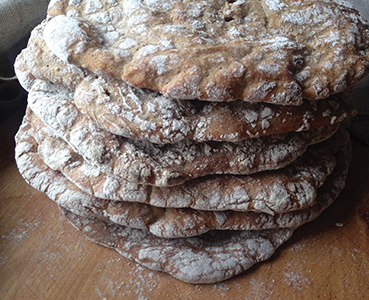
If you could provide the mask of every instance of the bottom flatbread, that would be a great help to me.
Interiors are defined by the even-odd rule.
[[[155,236],[146,231],[122,226],[112,222],[90,217],[81,217],[61,207],[64,214],[71,223],[85,234],[87,238],[98,244],[114,249],[127,258],[133,260],[150,269],[165,272],[185,282],[192,283],[213,283],[222,281],[232,277],[246,270],[256,263],[267,259],[272,256],[276,249],[291,237],[294,229],[281,229],[257,231],[212,231],[197,237],[174,239],[164,239]]]

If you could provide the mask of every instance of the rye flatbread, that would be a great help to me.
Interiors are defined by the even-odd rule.
[[[81,217],[61,208],[62,211],[67,218],[77,229],[82,231],[87,238],[96,243],[115,250],[123,256],[150,269],[167,273],[184,282],[200,284],[216,283],[230,278],[246,270],[256,263],[267,260],[275,251],[281,245],[291,237],[294,229],[281,229],[261,231],[222,231],[210,232],[202,236],[179,239],[167,239],[159,238],[145,231],[129,228],[96,218]]]
[[[160,208],[145,204],[106,200],[89,195],[81,190],[70,181],[57,170],[52,170],[38,155],[40,148],[33,136],[33,131],[26,117],[17,135],[16,160],[22,176],[35,188],[47,194],[53,201],[79,215],[86,217],[94,216],[105,220],[109,220],[121,225],[139,229],[145,229],[160,237],[173,238],[193,236],[201,234],[213,229],[232,230],[257,230],[299,226],[315,218],[329,205],[334,201],[344,186],[350,158],[349,150],[340,150],[335,156],[337,164],[333,172],[318,191],[316,204],[308,208],[292,212],[272,215],[264,213],[227,211],[204,211],[189,209]]]
[[[304,1],[282,0],[240,1],[215,0],[211,1],[186,1],[172,0],[164,1],[108,0],[64,1],[51,1],[48,12],[50,18],[43,33],[46,43],[53,53],[63,61],[87,68],[97,74],[121,79],[135,86],[155,90],[166,96],[176,99],[196,99],[216,101],[230,101],[241,99],[251,102],[267,102],[285,105],[301,105],[303,98],[312,99],[326,98],[331,94],[341,92],[352,86],[367,74],[369,67],[368,56],[369,42],[367,26],[357,11],[342,5],[343,1],[324,1],[314,0]]]
[[[136,139],[146,140],[156,143],[173,143],[187,139],[191,139],[202,142],[207,141],[229,141],[234,142],[249,138],[279,134],[294,131],[304,131],[334,124],[354,115],[354,110],[350,103],[351,91],[331,96],[327,99],[316,101],[305,100],[300,106],[282,106],[260,103],[249,103],[242,101],[237,101],[225,103],[214,102],[177,100],[167,98],[156,92],[134,88],[119,80],[106,80],[101,77],[91,76],[84,79],[77,87],[74,96],[77,107],[106,130],[115,134]]]
[[[247,176],[215,175],[191,180],[178,186],[164,188],[141,185],[137,185],[116,179],[84,163],[66,144],[64,149],[57,148],[48,152],[41,148],[46,147],[52,148],[56,145],[48,142],[45,146],[35,146],[45,161],[54,169],[62,172],[82,189],[90,194],[106,199],[122,201],[146,203],[161,207],[188,207],[205,210],[250,210],[261,211],[273,214],[283,212],[297,210],[315,204],[316,189],[321,186],[326,178],[332,171],[337,161],[331,156],[347,143],[347,131],[346,134],[338,134],[327,141],[313,147],[294,163],[280,170],[259,173]],[[23,123],[31,127],[27,116]],[[46,151],[49,155],[43,155]],[[39,132],[33,133],[38,136]],[[43,144],[42,138],[38,137]]]
[[[89,194],[101,198],[122,201],[147,203],[162,207],[190,207],[198,209],[215,210],[253,210],[271,213],[279,213],[299,209],[314,204],[317,188],[322,185],[327,176],[331,173],[336,162],[332,155],[348,141],[348,133],[343,130],[324,144],[321,150],[318,145],[310,150],[295,162],[278,171],[258,173],[249,176],[241,175],[236,176],[222,175],[208,176],[192,179],[182,184],[171,187],[154,187],[128,182],[111,173],[107,173],[101,168],[89,165],[63,141],[43,127],[43,128],[33,120],[32,125],[35,129],[34,135],[39,144],[38,153],[46,164],[53,169],[60,171],[80,188]]]
[[[336,132],[339,124],[332,125],[298,133],[294,132],[283,134],[243,140],[238,142],[200,142],[189,140],[182,141],[174,144],[155,144],[145,141],[139,141],[115,136],[101,129],[93,121],[86,117],[74,106],[73,101],[54,94],[50,91],[36,98],[32,91],[29,100],[29,104],[36,113],[54,134],[60,137],[67,143],[90,164],[97,168],[130,182],[160,186],[170,186],[180,184],[190,179],[212,174],[250,174],[267,170],[279,169],[292,162],[304,153],[309,145],[324,141]],[[38,131],[46,127],[38,121],[34,121],[39,124]],[[60,146],[63,150],[66,146]]]
[[[301,107],[283,107],[265,104],[252,104],[239,101],[232,103],[207,103],[203,101],[184,101],[171,99],[149,90],[134,88],[119,80],[109,80],[93,75],[85,69],[65,63],[49,51],[43,39],[42,35],[44,23],[33,29],[28,45],[17,58],[15,68],[18,77],[22,85],[29,91],[34,83],[36,78],[62,85],[76,91],[75,102],[81,110],[106,130],[115,134],[135,139],[146,140],[156,143],[173,143],[190,138],[201,142],[213,140],[222,141],[235,141],[267,135],[273,135],[293,131],[304,131],[340,122],[344,117],[353,117],[354,109],[350,102],[350,92],[332,96],[322,102],[310,101],[305,100]],[[45,93],[50,94],[57,88],[50,85],[44,87]],[[66,93],[61,89],[60,94]]]
[[[323,184],[325,179],[332,171],[336,162],[333,155],[348,138],[347,132],[342,132],[324,143],[308,149],[306,153],[295,161],[282,169],[257,173],[250,175],[210,175],[189,180],[182,184],[170,187],[159,187],[136,184],[124,180],[113,174],[105,172],[102,168],[89,165],[64,142],[46,130],[38,131],[36,126],[35,135],[40,144],[39,152],[44,161],[54,169],[62,172],[82,189],[92,195],[105,199],[147,203],[162,207],[192,207],[198,209],[223,210],[227,209],[263,211],[269,213],[277,213],[296,210],[314,204],[317,189]]]
[[[293,131],[299,132],[333,125],[341,122],[345,119],[354,116],[356,112],[350,100],[351,93],[334,95],[327,100],[313,101],[307,101],[299,107],[291,106],[279,106],[263,104],[250,104],[243,102],[221,103],[210,103],[198,106],[194,103],[187,101],[167,103],[160,101],[149,103],[141,102],[137,96],[136,110],[131,110],[131,116],[127,119],[119,115],[115,118],[120,121],[114,124],[106,120],[106,124],[110,124],[107,132],[114,132],[113,128],[119,129],[117,123],[126,124],[123,131],[125,137],[147,141],[159,144],[176,143],[190,139],[200,142],[213,141],[222,141],[237,142],[250,138],[281,134]],[[75,139],[79,140],[78,133],[87,132],[78,126],[83,118],[76,108],[74,100],[74,91],[59,85],[37,79],[29,94],[28,102],[32,110],[49,126],[70,134],[75,131]],[[89,121],[91,128],[102,133],[101,123],[91,114],[95,122]],[[80,152],[92,157],[98,153],[89,153],[96,148],[89,145]],[[134,103],[130,102],[121,105],[130,110]],[[91,102],[88,106],[95,106]],[[81,142],[86,143],[83,137]],[[106,118],[102,116],[100,120]]]

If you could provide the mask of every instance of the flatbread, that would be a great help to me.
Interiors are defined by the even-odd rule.
[[[147,203],[162,207],[190,207],[198,209],[215,210],[233,209],[238,210],[253,210],[271,213],[278,213],[293,210],[312,205],[315,201],[316,189],[321,186],[326,178],[332,171],[336,163],[333,155],[338,149],[336,140],[340,139],[339,146],[348,140],[347,133],[338,135],[335,139],[326,141],[325,147],[312,147],[303,156],[284,168],[279,170],[248,175],[211,175],[193,179],[182,184],[170,187],[156,187],[131,183],[121,179],[113,174],[104,172],[101,168],[92,166],[87,163],[61,140],[44,130],[39,132],[36,127],[35,136],[40,144],[38,152],[45,162],[54,169],[61,171],[73,182],[83,190],[92,195],[105,199]]]
[[[106,130],[115,134],[135,139],[146,140],[156,143],[174,143],[187,139],[194,139],[201,142],[214,140],[219,141],[239,141],[244,139],[284,133],[292,131],[304,131],[341,122],[345,118],[354,116],[355,110],[350,102],[351,92],[332,96],[320,102],[305,100],[301,107],[285,107],[263,104],[252,104],[239,101],[232,103],[207,103],[203,101],[183,101],[171,99],[149,90],[134,88],[119,80],[109,80],[93,75],[85,69],[64,62],[50,52],[43,39],[42,33],[46,23],[42,23],[33,30],[28,45],[17,58],[15,68],[22,85],[30,92],[36,78],[62,85],[76,91],[76,103],[81,110]],[[44,89],[45,94],[49,95],[56,87],[48,86],[35,88],[41,93],[40,89]],[[60,94],[68,94],[65,88],[60,90]]]
[[[180,239],[164,239],[156,237],[145,231],[122,226],[95,218],[80,217],[61,207],[62,211],[67,218],[77,229],[82,231],[87,238],[96,243],[115,250],[123,256],[150,269],[167,273],[184,282],[200,284],[216,283],[230,278],[246,270],[256,263],[265,260],[272,256],[276,249],[291,237],[294,229],[280,229],[265,231],[226,231],[210,232],[204,236]]]
[[[73,174],[67,173],[66,177],[57,170],[53,170],[39,157],[40,148],[33,136],[32,128],[26,117],[17,136],[16,158],[19,169],[23,177],[35,188],[47,194],[53,201],[79,215],[85,217],[97,217],[105,220],[109,220],[121,225],[139,229],[145,229],[160,237],[173,238],[193,236],[201,234],[213,229],[232,230],[253,230],[297,227],[317,217],[326,207],[330,205],[343,189],[350,159],[349,150],[339,151],[336,155],[337,165],[322,187],[318,189],[316,202],[313,206],[297,211],[272,215],[267,213],[226,211],[203,211],[190,209],[160,208],[145,204],[120,201],[111,201],[94,197],[85,193],[70,181],[68,180]],[[68,172],[63,168],[64,173]]]
[[[76,155],[67,147],[49,152],[50,157],[44,156],[45,162],[49,163],[56,171],[61,171],[81,188],[91,194],[97,194],[100,198],[115,200],[116,194],[120,196],[117,200],[146,203],[161,207],[189,207],[206,210],[248,210],[263,211],[272,214],[300,209],[315,204],[316,188],[320,187],[326,178],[332,171],[335,164],[335,160],[332,155],[340,149],[347,142],[347,132],[346,135],[338,135],[326,142],[325,149],[311,149],[301,159],[281,170],[259,173],[248,176],[232,176],[222,175],[206,177],[189,181],[182,185],[168,188],[160,188],[115,181],[120,187],[118,192],[109,186],[113,181],[110,177],[102,172],[84,164],[83,160],[76,159]],[[29,121],[25,118],[24,123],[30,126]],[[37,150],[42,153],[42,147]],[[69,163],[69,158],[75,158]],[[53,147],[51,142],[48,147]],[[59,155],[57,159],[54,155]]]
[[[173,137],[169,140],[174,143],[187,140],[191,138],[199,142],[212,141],[227,141],[235,143],[251,137],[257,137],[287,133],[293,131],[305,131],[334,125],[341,122],[347,118],[354,116],[356,112],[346,94],[335,95],[336,101],[330,99],[317,102],[309,102],[299,107],[283,107],[277,106],[267,107],[263,105],[244,109],[235,102],[223,104],[227,106],[223,108],[210,102],[209,107],[204,107],[200,115],[189,118],[185,116],[192,110],[180,110],[182,106],[175,106],[168,110],[168,115],[162,115],[158,109],[156,114],[152,112],[147,114],[145,118],[155,119],[159,124],[149,123],[142,127],[139,126],[140,122],[129,119],[119,118],[128,125],[128,138],[138,139],[160,144],[168,142],[168,138]],[[109,135],[93,120],[84,119],[73,103],[74,91],[61,86],[40,80],[37,80],[29,94],[28,101],[30,107],[47,125],[55,130],[66,132],[70,137],[66,139],[71,142],[75,140],[75,149],[84,148],[79,151],[87,159],[100,162],[104,160],[102,156],[106,151],[100,147],[106,143],[117,149],[116,137]],[[183,135],[178,133],[175,123],[172,119],[171,126],[162,127],[158,126],[166,119],[174,118],[173,113],[183,114],[182,122],[189,123],[193,121],[192,130]],[[93,140],[98,139],[108,139],[105,141],[100,141],[95,145],[86,139]],[[132,114],[140,117],[139,109]],[[89,139],[89,135],[93,131],[97,132]],[[166,106],[158,100],[157,105]],[[157,130],[150,130],[150,128],[157,128]],[[261,127],[265,130],[258,131]]]
[[[104,0],[69,1],[61,0],[50,2],[48,13],[49,17],[44,34],[46,43],[53,53],[63,61],[87,68],[97,74],[121,79],[134,86],[151,89],[173,99],[195,99],[215,101],[230,101],[241,99],[251,102],[266,102],[284,105],[301,105],[303,99],[321,99],[348,89],[365,76],[369,69],[368,49],[369,43],[367,27],[358,12],[334,1],[304,1],[282,0],[242,1],[188,1],[170,0],[166,1]]]
[[[28,91],[30,91],[36,78],[62,85],[74,90],[80,82],[87,76],[92,73],[85,69],[63,62],[48,49],[43,38],[43,32],[46,20],[32,29],[27,46],[17,57],[15,61],[14,68],[18,79],[21,85]]]
[[[259,103],[247,103],[243,101],[235,101],[230,103],[178,100],[169,99],[155,92],[145,91],[131,87],[120,80],[106,80],[100,77],[91,76],[84,79],[76,88],[74,99],[78,108],[103,128],[114,134],[136,139],[145,140],[155,143],[175,143],[187,139],[192,139],[200,142],[211,141],[227,141],[234,142],[249,138],[273,135],[294,131],[303,131],[331,125],[341,122],[345,118],[355,116],[355,110],[350,103],[351,92],[347,91],[343,94],[334,95],[327,99],[316,101],[305,101],[299,106],[281,106]]]
[[[333,125],[299,133],[291,132],[287,134],[249,139],[234,143],[228,142],[208,142],[200,143],[195,141],[187,140],[174,144],[163,145],[117,137],[101,129],[89,119],[82,115],[74,105],[72,100],[68,101],[68,97],[56,96],[49,92],[39,98],[35,98],[32,91],[29,102],[31,107],[36,109],[36,113],[40,116],[43,122],[36,120],[32,123],[38,124],[36,131],[42,131],[45,127],[42,123],[48,124],[54,133],[67,143],[90,164],[96,168],[130,182],[160,186],[168,186],[177,185],[191,179],[211,174],[250,174],[262,171],[282,168],[293,161],[304,153],[309,145],[324,141],[337,131],[339,124]],[[38,119],[35,115],[30,119]],[[66,147],[61,145],[62,150]]]

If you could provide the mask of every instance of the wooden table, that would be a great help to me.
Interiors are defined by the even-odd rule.
[[[0,128],[0,299],[141,299],[310,299],[369,299],[369,148],[358,142],[353,140],[353,159],[346,188],[335,204],[326,211],[316,220],[298,229],[290,240],[278,250],[271,259],[254,267],[233,279],[214,285],[192,285],[183,283],[167,275],[145,269],[127,260],[114,251],[94,244],[87,240],[66,221],[54,203],[45,196],[27,185],[18,172],[13,158],[14,154],[13,136],[19,124],[22,110],[3,123]]]

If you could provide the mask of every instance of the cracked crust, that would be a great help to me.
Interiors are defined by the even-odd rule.
[[[248,138],[282,134],[293,131],[304,131],[337,124],[354,115],[356,111],[348,99],[348,94],[339,94],[325,100],[315,101],[307,101],[301,106],[277,106],[265,104],[248,104],[244,102],[220,103],[203,103],[196,109],[196,104],[189,101],[176,102],[171,100],[165,101],[145,101],[135,96],[135,102],[128,98],[126,103],[117,103],[126,109],[126,119],[123,114],[116,117],[108,111],[104,115],[98,116],[98,108],[92,108],[100,101],[104,101],[103,97],[95,99],[97,103],[86,103],[84,107],[90,111],[94,128],[100,128],[101,123],[109,124],[107,131],[115,133],[113,128],[126,137],[159,144],[174,143],[191,139],[199,142],[216,141],[238,142]],[[73,91],[51,83],[37,80],[29,94],[29,104],[33,111],[50,127],[59,126],[70,131],[77,130],[72,126],[75,118],[66,118],[68,111],[73,110],[76,116],[81,114],[76,110],[73,98],[77,97]],[[54,116],[47,121],[41,114],[47,114]],[[114,98],[111,103],[105,106],[111,107],[115,105]],[[120,131],[118,127],[119,122],[124,128]],[[121,93],[120,89],[115,89],[115,93]],[[72,122],[67,126],[61,122]],[[117,122],[109,120],[109,116]],[[90,150],[86,148],[86,156]],[[97,119],[103,122],[93,122]],[[93,84],[89,86],[93,90]]]
[[[173,143],[188,139],[192,139],[200,142],[211,141],[228,141],[235,142],[245,139],[272,135],[294,131],[302,131],[335,124],[355,114],[355,110],[350,103],[351,93],[340,94],[334,95],[327,99],[316,101],[305,100],[300,106],[280,106],[263,103],[247,103],[240,100],[226,103],[219,103],[200,101],[177,100],[166,98],[156,92],[144,91],[131,87],[120,80],[105,80],[100,77],[87,77],[76,89],[74,99],[78,108],[96,122],[110,132],[135,139],[147,140],[156,143]]]
[[[193,101],[169,99],[155,92],[143,89],[134,88],[119,80],[110,80],[95,76],[86,70],[63,62],[49,51],[42,37],[44,23],[33,30],[28,46],[17,59],[15,68],[23,86],[30,92],[36,78],[65,86],[72,90],[76,90],[75,101],[81,111],[111,133],[135,139],[146,140],[157,144],[174,143],[188,139],[193,139],[201,142],[214,140],[234,142],[249,138],[278,134],[293,131],[304,131],[341,122],[345,118],[351,117],[356,113],[349,100],[351,96],[351,92],[335,95],[321,101],[311,101],[305,100],[301,106],[280,106],[258,103],[248,103],[241,101],[236,101],[229,103],[210,103],[203,101]],[[52,92],[58,88],[45,83],[39,85],[36,90],[41,98],[42,90],[51,97]],[[65,89],[61,88],[60,94],[67,93]]]
[[[305,156],[283,170],[265,175],[256,174],[249,176],[217,176],[192,179],[187,183],[169,188],[152,187],[130,183],[119,176],[119,172],[110,172],[100,166],[93,166],[85,162],[82,157],[74,152],[65,142],[51,132],[41,123],[30,116],[35,138],[39,144],[38,153],[45,163],[53,169],[60,171],[80,188],[89,194],[106,199],[125,201],[148,203],[163,207],[191,207],[201,209],[223,210],[227,209],[264,211],[268,213],[275,213],[299,209],[312,204],[315,200],[315,189],[321,185],[336,163],[328,153],[320,152],[321,158],[317,159],[315,152],[310,149]],[[333,140],[325,144],[332,146],[329,152],[337,148],[337,140],[347,141],[348,137],[346,133],[341,131]],[[314,166],[314,162],[309,159],[312,154],[316,159],[318,166]],[[196,201],[196,196],[203,201]],[[225,186],[219,189],[218,184]],[[299,192],[303,195],[293,195]],[[188,205],[189,201],[194,203]],[[200,183],[199,188],[196,183]],[[213,203],[218,201],[222,203]]]
[[[46,194],[59,205],[83,217],[95,217],[105,221],[109,220],[117,224],[134,228],[147,230],[160,237],[171,238],[186,237],[199,235],[213,229],[230,230],[254,230],[284,228],[294,228],[314,219],[327,207],[331,204],[343,189],[350,159],[349,150],[337,151],[336,158],[338,163],[333,172],[318,191],[317,203],[312,206],[293,212],[272,215],[264,213],[250,212],[220,211],[215,212],[187,209],[160,208],[149,205],[138,203],[119,202],[96,198],[85,193],[73,184],[57,170],[53,170],[46,165],[37,153],[38,146],[32,135],[32,129],[26,119],[17,135],[16,159],[22,176],[35,188]]]
[[[102,130],[86,117],[81,114],[68,97],[56,96],[50,93],[50,89],[46,95],[38,94],[39,97],[35,97],[32,90],[29,97],[29,105],[41,119],[42,122],[35,120],[36,131],[49,136],[50,129],[58,136],[67,143],[91,165],[113,175],[133,183],[147,184],[158,186],[166,186],[177,185],[191,179],[211,174],[250,174],[263,171],[282,168],[303,154],[309,145],[320,142],[330,137],[337,131],[339,124],[298,133],[292,132],[282,135],[261,137],[233,143],[227,142],[207,142],[201,143],[189,140],[184,141],[174,144],[160,145],[142,141],[120,138]],[[37,118],[35,116],[31,116],[32,121]],[[45,128],[44,123],[51,129]]]
[[[66,146],[59,151],[49,150],[47,156],[43,156],[42,146],[37,148],[41,155],[55,170],[61,171],[72,181],[87,193],[101,198],[122,201],[144,203],[160,207],[183,208],[189,207],[194,209],[219,211],[228,210],[265,212],[271,214],[275,214],[298,210],[316,204],[316,191],[324,182],[329,174],[333,171],[336,161],[332,155],[339,149],[341,145],[347,142],[347,132],[341,132],[325,142],[311,147],[306,154],[290,165],[280,170],[259,173],[247,176],[214,175],[191,180],[179,186],[164,188],[133,184],[117,178],[87,164]],[[50,143],[48,147],[56,146]],[[25,124],[29,122],[26,117]]]
[[[66,62],[85,67],[95,73],[122,79],[132,85],[158,91],[168,97],[176,99],[195,99],[215,101],[230,101],[241,99],[251,102],[266,102],[284,105],[301,105],[303,99],[321,99],[350,88],[367,74],[369,69],[369,47],[368,28],[357,11],[332,1],[308,1],[278,0],[246,1],[179,1],[175,0],[161,1],[104,0],[90,1],[81,2],[53,1],[48,9],[49,19],[44,32],[45,41],[54,54]]]
[[[147,232],[115,224],[111,222],[91,217],[84,217],[76,215],[61,207],[64,214],[74,227],[81,231],[87,238],[96,243],[115,250],[123,256],[150,269],[167,273],[184,282],[200,284],[216,283],[232,277],[246,270],[256,263],[266,260],[274,253],[276,249],[291,237],[294,229],[282,229],[259,231],[223,231],[209,232],[203,236],[179,239],[165,239],[159,238]]]
[[[227,279],[270,257],[278,247],[288,239],[296,228],[314,219],[334,201],[344,187],[350,159],[349,135],[343,126],[334,134],[341,122],[356,113],[349,100],[351,87],[369,72],[369,28],[356,11],[331,0],[192,1],[126,0],[51,0],[46,20],[33,31],[28,45],[17,58],[14,68],[24,88],[30,91],[29,104],[40,119],[29,109],[16,138],[16,159],[19,170],[28,183],[57,203],[71,223],[93,241],[116,250],[121,254],[154,270],[164,271],[181,280],[192,283],[212,283]]]

